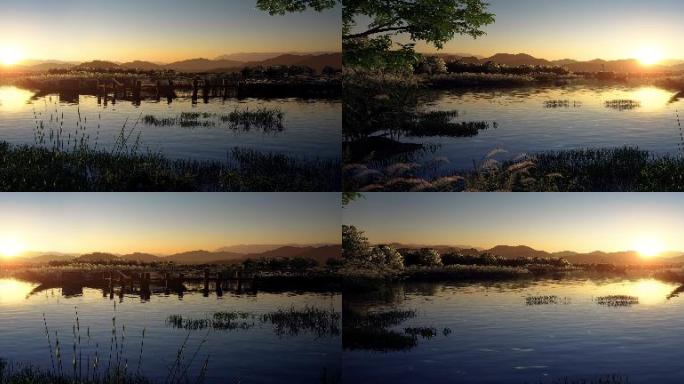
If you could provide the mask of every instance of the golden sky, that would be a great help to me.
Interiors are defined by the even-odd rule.
[[[339,243],[339,193],[186,193],[170,193],[148,194],[123,193],[45,194],[18,193],[0,195],[0,210],[2,217],[0,224],[0,252],[11,253],[16,250],[45,252],[84,253],[98,251],[115,253],[144,252],[166,254],[199,249],[210,250],[235,244]]]
[[[0,52],[9,49],[28,59],[49,59],[69,61],[83,61],[97,59],[120,61],[141,60],[167,62],[198,57],[213,58],[219,55],[240,52],[341,51],[341,8],[320,13],[312,12],[296,13],[283,16],[271,16],[255,7],[256,0],[227,1],[219,0],[148,0],[144,1],[122,0],[113,1],[93,0],[66,0],[58,1],[24,0],[4,2],[0,14]]]
[[[646,249],[684,251],[684,196],[680,194],[582,193],[526,193],[522,194],[500,193],[453,194],[449,193],[376,193],[365,195],[365,199],[353,203],[343,211],[343,223],[354,225],[365,232],[372,243],[390,243],[394,242],[430,245],[465,245],[488,248],[498,245],[524,245],[551,252],[569,250],[580,252],[642,250]]]
[[[680,43],[684,32],[684,25],[681,18],[684,13],[684,2],[677,0],[606,0],[598,2],[591,0],[577,0],[570,2],[542,0],[489,0],[489,10],[496,15],[496,22],[484,28],[488,35],[475,40],[468,37],[458,37],[445,45],[443,52],[464,53],[487,56],[499,53],[527,53],[537,57],[553,60],[566,58],[584,60],[602,58],[607,60],[637,58],[646,51],[650,51],[665,59],[684,59],[684,45]],[[417,46],[418,51],[434,52],[435,48],[420,42]]]

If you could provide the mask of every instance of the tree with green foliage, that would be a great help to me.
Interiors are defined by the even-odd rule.
[[[269,12],[272,15],[283,15],[287,13],[300,12],[306,11],[308,8],[320,12],[327,9],[333,8],[336,4],[341,2],[341,0],[257,0],[257,7],[262,10]]]
[[[405,265],[409,266],[413,265],[418,266],[442,266],[443,264],[441,255],[434,249],[426,248],[421,249],[408,252],[405,253],[404,258]]]
[[[356,192],[342,192],[342,207],[346,206],[353,201],[357,200],[363,197],[364,196],[360,193]]]
[[[367,263],[371,261],[371,247],[367,238],[364,236],[364,232],[359,230],[354,226],[342,225],[342,259],[348,262],[356,262]]]
[[[395,269],[404,269],[404,261],[403,257],[394,247],[386,245],[380,245],[373,248],[371,252],[371,258],[374,264],[386,266]]]
[[[457,35],[465,35],[476,38],[485,34],[483,27],[494,22],[494,15],[488,12],[489,4],[482,0],[287,0],[257,0],[257,7],[274,15],[282,15],[293,12],[301,12],[311,9],[319,12],[333,8],[338,4],[342,4],[342,37],[345,65],[373,69],[389,69],[397,71],[407,70],[418,64],[419,57],[414,50],[415,41],[424,41],[440,49]],[[412,43],[401,45],[398,50],[392,49],[397,35],[407,36]],[[365,27],[360,26],[359,20],[371,20]]]
[[[418,57],[414,50],[415,41],[424,41],[440,49],[457,35],[466,35],[476,38],[485,34],[483,27],[494,22],[494,15],[487,11],[489,4],[482,0],[345,0],[343,7],[343,45],[345,65],[362,67],[369,69],[400,69],[418,64]],[[411,43],[400,46],[400,50],[392,50],[395,36],[408,36]],[[365,27],[359,26],[359,20],[371,19]]]

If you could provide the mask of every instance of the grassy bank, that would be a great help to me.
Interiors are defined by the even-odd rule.
[[[684,191],[684,157],[657,156],[647,151],[628,147],[612,149],[590,149],[540,153],[536,155],[500,162],[490,158],[484,160],[471,171],[449,172],[436,169],[434,164],[423,165],[411,164],[401,167],[395,163],[386,167],[360,164],[344,166],[345,190],[370,191],[539,191],[543,192],[560,191],[577,192]]]
[[[160,154],[96,150],[87,148],[80,148],[72,151],[38,146],[16,146],[0,141],[0,191],[324,191],[339,190],[341,184],[339,172],[340,162],[336,160],[304,160],[277,154],[266,154],[251,150],[235,148],[230,154],[227,162],[209,161],[171,160]]]

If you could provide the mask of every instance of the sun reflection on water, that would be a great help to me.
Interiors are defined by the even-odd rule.
[[[34,286],[33,284],[13,279],[0,279],[0,305],[7,304],[14,304],[19,303],[25,300],[27,296],[32,290]]]
[[[638,279],[640,280],[618,282],[614,283],[597,285],[592,283],[586,284],[584,288],[585,292],[595,297],[599,296],[618,295],[624,295],[637,297],[639,301],[639,305],[656,305],[665,303],[669,294],[676,288],[676,285],[652,279]]]
[[[29,103],[33,95],[33,92],[15,87],[6,86],[4,87],[0,87],[0,111],[7,112],[18,111],[22,109],[25,105]]]

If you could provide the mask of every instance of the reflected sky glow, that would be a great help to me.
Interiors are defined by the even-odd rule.
[[[30,100],[33,95],[31,91],[26,90],[15,87],[0,87],[0,112],[13,112],[21,110],[23,106],[27,104]]]
[[[22,302],[32,290],[34,286],[33,284],[12,279],[0,279],[0,305],[14,304]]]

